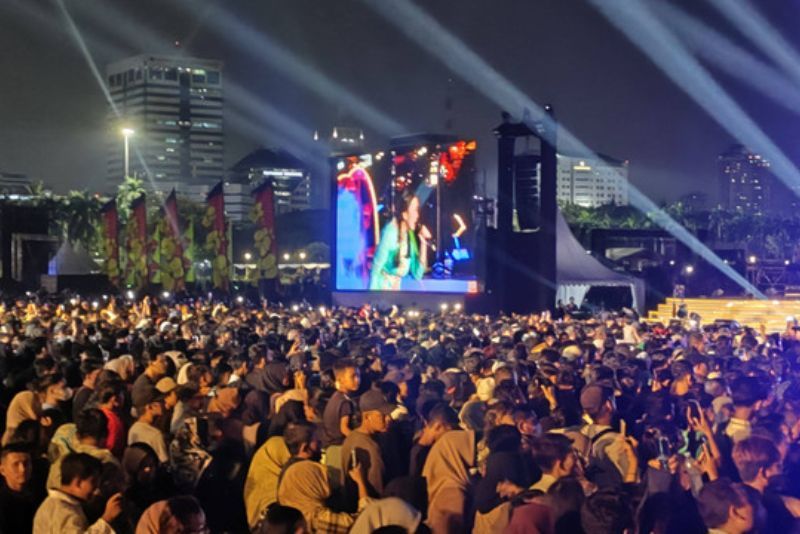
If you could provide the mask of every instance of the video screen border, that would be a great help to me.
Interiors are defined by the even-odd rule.
[[[445,153],[451,146],[459,145],[464,155],[459,163],[464,165],[459,171],[464,170],[463,174],[456,175],[456,179],[467,174],[469,191],[466,197],[470,203],[474,197],[476,176],[475,161],[476,143],[472,140],[453,138],[445,142],[433,143],[420,143],[413,146],[395,146],[384,151],[362,152],[335,155],[330,158],[331,172],[330,206],[332,279],[331,287],[334,292],[361,293],[369,293],[387,296],[394,294],[409,294],[474,295],[480,293],[483,288],[478,276],[479,272],[476,262],[484,259],[475,257],[475,252],[479,247],[475,241],[472,205],[463,215],[469,219],[472,242],[470,254],[471,266],[469,275],[462,278],[430,277],[430,272],[423,278],[410,283],[411,287],[395,289],[374,289],[368,280],[365,287],[341,287],[340,282],[340,256],[341,252],[339,244],[339,182],[348,161],[357,160],[365,161],[369,158],[392,157],[409,154],[415,150],[423,153],[432,150]],[[375,246],[376,250],[380,239],[380,235],[386,227],[381,224],[377,211],[374,214],[376,235]],[[456,285],[463,285],[463,289],[444,290],[439,287],[424,287],[427,281],[429,286]],[[376,186],[373,182],[372,187],[376,207],[379,193],[374,191]],[[367,171],[372,183],[373,177],[371,172]],[[427,270],[431,269],[434,264],[428,263]],[[374,160],[366,168],[373,167]],[[442,236],[441,228],[437,235]],[[420,284],[422,287],[412,287]],[[428,283],[435,280],[435,284]],[[344,172],[350,173],[352,169]]]

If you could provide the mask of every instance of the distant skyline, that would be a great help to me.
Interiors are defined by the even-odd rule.
[[[387,138],[340,105],[286,75],[286,71],[258,61],[266,51],[254,45],[245,53],[215,32],[208,13],[220,7],[255,28],[295,56],[411,132],[443,132],[449,122],[453,133],[479,140],[478,173],[495,174],[496,143],[490,131],[499,123],[501,110],[358,0],[327,2],[308,0],[247,2],[212,0],[65,0],[102,73],[107,63],[140,53],[184,53],[225,62],[226,97],[231,105],[239,95],[228,91],[229,81],[300,124],[292,136],[281,125],[251,117],[245,128],[226,113],[226,163],[228,167],[260,145],[291,149],[298,136],[327,130],[337,124],[363,127],[369,147],[381,147]],[[697,190],[717,199],[717,155],[736,142],[584,0],[487,2],[480,0],[416,2],[537,102],[553,103],[559,120],[597,152],[630,161],[630,180],[654,201],[671,200]],[[105,183],[107,142],[123,142],[109,127],[105,99],[53,2],[34,0],[4,0],[0,5],[0,49],[0,171],[24,173],[60,192],[73,188],[101,189]],[[703,64],[793,162],[800,160],[797,117],[707,63]],[[739,46],[756,53],[743,36],[705,2],[671,1],[721,32]],[[794,2],[752,3],[800,49],[790,24],[800,18],[800,3]],[[109,7],[126,14],[124,19],[108,17]],[[159,38],[145,50],[142,36]]]

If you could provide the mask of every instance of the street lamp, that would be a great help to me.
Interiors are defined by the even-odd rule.
[[[299,257],[301,260],[305,260],[307,256],[305,252],[301,252],[299,253]]]
[[[129,138],[135,134],[135,130],[129,127],[125,127],[121,129],[124,139],[124,178],[127,178],[129,175]]]
[[[290,258],[290,254],[288,253],[284,253],[283,255],[283,259],[286,261],[288,261]]]
[[[249,262],[252,258],[252,256],[251,252],[245,252],[244,255],[244,259]]]

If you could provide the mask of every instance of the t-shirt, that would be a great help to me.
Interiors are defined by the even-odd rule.
[[[380,447],[371,436],[354,429],[344,440],[341,453],[342,471],[344,478],[345,499],[348,507],[351,511],[357,508],[358,500],[358,491],[357,487],[347,474],[352,467],[352,451],[355,451],[356,460],[361,466],[366,476],[366,484],[368,496],[374,498],[380,498],[383,493],[385,468]]]
[[[165,463],[168,461],[169,457],[163,433],[157,428],[151,425],[138,421],[131,426],[128,435],[128,445],[139,442],[147,444],[151,446],[157,455],[160,462]]]
[[[355,411],[355,407],[353,401],[344,393],[337,390],[328,402],[323,413],[323,446],[340,445],[344,442],[345,436],[341,433],[340,422],[342,417],[352,415]]]
[[[6,534],[30,532],[32,530],[33,520],[37,509],[42,499],[37,497],[30,489],[24,489],[20,492],[13,491],[5,484],[5,480],[0,476],[0,533]]]
[[[85,386],[81,386],[74,395],[73,400],[73,420],[77,420],[78,416],[86,405],[94,391],[94,390]]]

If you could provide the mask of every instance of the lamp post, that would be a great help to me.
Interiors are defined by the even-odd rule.
[[[122,132],[124,139],[124,178],[127,178],[129,175],[129,139],[135,132],[134,130],[128,127],[122,128]]]

